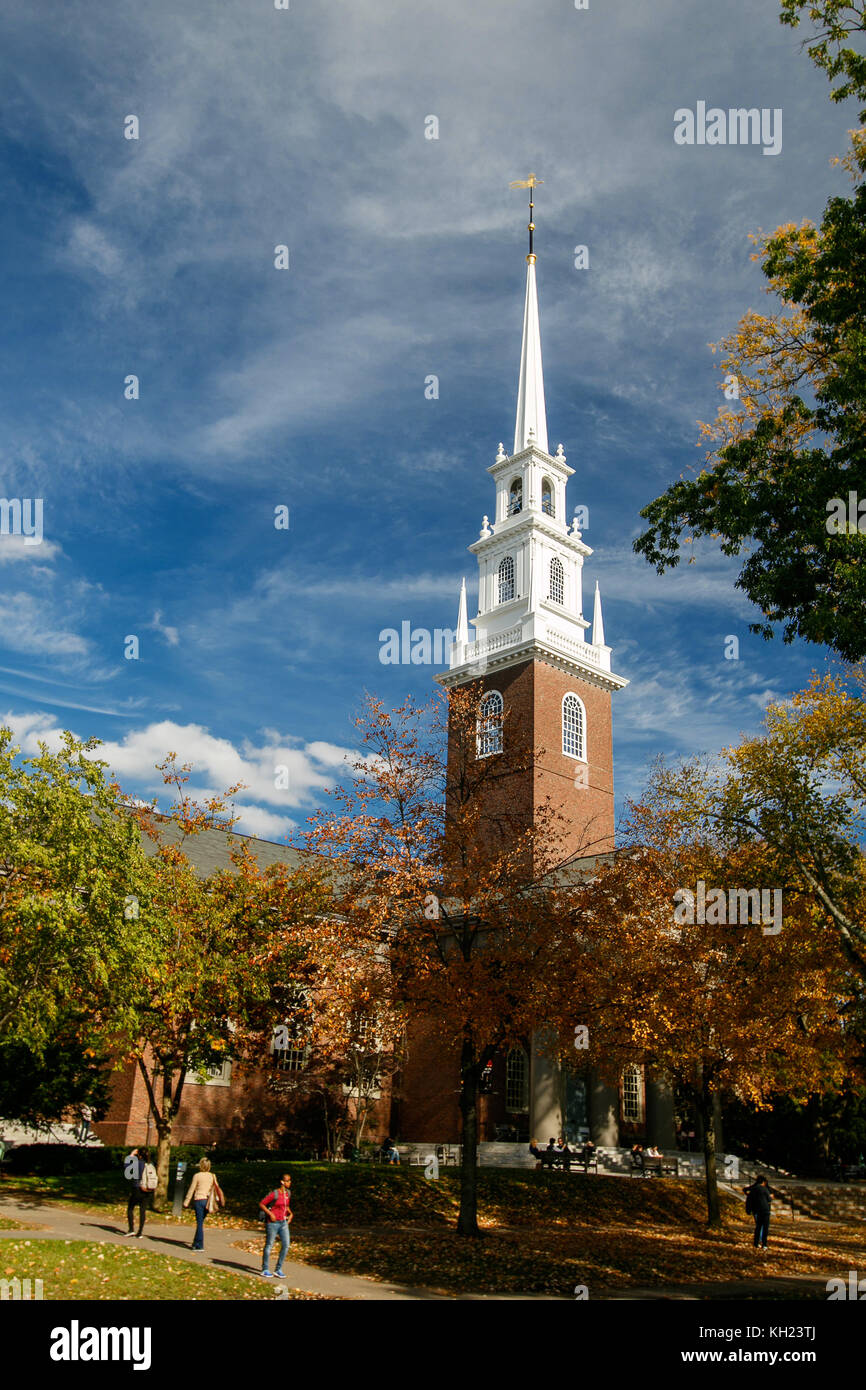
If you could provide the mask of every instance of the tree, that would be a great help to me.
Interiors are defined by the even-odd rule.
[[[185,853],[186,842],[206,829],[231,827],[223,798],[211,797],[200,806],[184,791],[190,768],[179,764],[171,753],[160,770],[176,797],[168,817],[157,816],[154,806],[134,808],[129,812],[154,845],[150,880],[138,906],[137,934],[151,942],[148,963],[137,979],[129,1016],[123,1027],[122,1057],[135,1061],[144,1080],[151,1115],[157,1132],[158,1202],[167,1195],[172,1130],[187,1078],[229,1058],[239,1067],[258,1061],[280,1015],[280,991],[287,979],[302,979],[311,966],[310,939],[325,898],[312,865],[290,874],[283,864],[260,871],[246,843],[229,840],[231,868],[202,876]]]
[[[388,996],[394,1012],[434,1027],[444,1050],[454,1050],[462,1131],[461,1191],[458,1232],[477,1236],[477,1105],[482,1074],[495,1054],[545,1026],[570,1028],[571,1002],[556,891],[541,885],[559,859],[559,822],[548,805],[528,815],[518,790],[531,764],[531,753],[506,715],[491,752],[479,742],[479,686],[469,686],[435,698],[420,710],[410,700],[392,713],[372,697],[357,722],[364,748],[345,785],[337,790],[338,810],[316,816],[308,844],[341,867],[334,893],[340,916],[332,921],[335,948],[362,976],[387,942]]]
[[[720,407],[716,421],[700,426],[709,446],[705,466],[695,478],[679,480],[640,512],[650,524],[633,546],[660,573],[679,564],[682,548],[701,536],[717,537],[725,554],[746,556],[736,583],[764,615],[750,629],[769,639],[780,623],[786,643],[798,637],[829,645],[848,661],[866,657],[866,296],[866,186],[861,181],[851,198],[832,197],[818,229],[807,222],[751,237],[777,310],[767,315],[748,310],[735,331],[712,348],[722,353],[723,390],[739,407]],[[863,32],[863,7],[837,3],[807,4],[784,0],[782,21],[796,26],[804,9],[824,27],[809,52],[832,78],[844,72],[847,80],[833,92],[834,99],[855,95],[866,101],[866,58],[843,46],[850,32]],[[866,130],[853,133],[852,154],[844,161],[858,180],[866,167]]]
[[[591,1053],[602,1071],[617,1075],[627,1062],[638,1060],[668,1077],[691,1096],[702,1123],[709,1226],[721,1224],[716,1168],[713,1098],[726,1092],[761,1108],[781,1093],[798,1099],[840,1086],[861,1049],[845,1023],[845,1006],[852,992],[837,945],[818,927],[812,902],[773,879],[775,865],[758,844],[729,849],[721,836],[683,825],[681,799],[668,797],[664,781],[656,777],[642,801],[630,806],[625,828],[627,847],[573,895],[572,922],[584,949],[585,1015],[590,1027]],[[744,921],[737,907],[755,904],[747,895],[753,890],[777,893],[778,918]]]
[[[798,28],[804,12],[817,29],[812,41],[804,40],[810,57],[827,75],[830,81],[844,75],[844,81],[831,92],[831,99],[838,103],[851,97],[866,101],[866,54],[857,52],[846,43],[852,34],[866,34],[866,6],[843,0],[781,0],[780,22],[793,28]],[[866,124],[866,112],[861,112],[860,119]]]
[[[842,677],[830,675],[817,679],[789,701],[769,704],[765,717],[765,732],[724,750],[712,772],[693,762],[676,769],[659,769],[655,780],[656,795],[675,806],[684,827],[706,835],[719,835],[731,849],[750,844],[761,845],[769,857],[772,877],[811,897],[819,919],[835,938],[850,970],[862,981],[866,981],[866,862],[862,846],[866,815],[866,669],[859,665]]]
[[[26,1048],[33,1056],[35,1069],[61,1042],[83,1059],[88,1051],[104,1051],[107,1024],[121,1018],[128,1003],[130,983],[140,970],[145,946],[129,929],[128,903],[141,893],[150,873],[135,824],[125,815],[118,787],[105,781],[104,764],[93,756],[98,741],[78,742],[70,733],[63,734],[59,751],[53,753],[41,742],[39,756],[18,761],[10,729],[0,729],[0,1025],[6,1045]]]

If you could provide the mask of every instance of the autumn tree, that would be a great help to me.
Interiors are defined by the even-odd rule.
[[[172,1132],[187,1080],[229,1057],[239,1066],[259,1061],[280,1015],[280,992],[287,980],[302,981],[311,964],[309,944],[325,897],[312,865],[290,873],[283,864],[260,871],[247,843],[232,840],[225,798],[212,797],[198,805],[185,790],[190,770],[171,753],[161,769],[176,798],[167,817],[157,814],[155,806],[132,808],[130,813],[152,845],[151,877],[137,906],[134,934],[150,943],[146,963],[137,976],[130,1015],[123,1030],[122,1056],[135,1062],[143,1079],[157,1136],[158,1202],[166,1199]],[[227,834],[230,865],[209,875],[198,872],[188,852],[196,836],[216,826]]]
[[[642,801],[629,806],[621,852],[573,894],[572,922],[585,951],[586,1012],[591,1044],[589,1055],[604,1073],[617,1077],[628,1062],[638,1061],[666,1076],[691,1098],[702,1124],[708,1224],[720,1225],[713,1100],[724,1093],[763,1107],[777,1094],[799,1099],[840,1087],[860,1050],[846,1023],[845,1008],[855,993],[841,953],[817,922],[812,900],[776,877],[778,862],[755,842],[733,848],[699,821],[683,826],[681,799],[668,797],[664,780],[656,776]],[[692,783],[699,781],[700,769],[690,768]]]
[[[819,921],[836,940],[850,970],[866,982],[866,856],[862,850],[866,825],[866,670],[858,665],[843,675],[826,675],[785,701],[770,703],[765,714],[764,731],[724,750],[712,768],[702,770],[697,763],[657,771],[656,788],[677,809],[684,826],[701,833],[719,835],[732,850],[743,844],[761,845],[771,860],[771,875],[811,898]]]
[[[345,868],[336,896],[342,918],[332,928],[360,970],[388,944],[389,995],[394,1009],[435,1029],[444,1049],[456,1053],[456,1079],[442,1078],[445,1095],[456,1083],[462,1126],[461,1194],[458,1231],[477,1236],[478,1094],[485,1067],[495,1054],[545,1026],[572,1028],[569,991],[554,985],[567,974],[555,890],[542,884],[562,856],[559,821],[549,806],[536,807],[530,816],[518,790],[533,760],[519,727],[505,714],[501,728],[484,744],[479,735],[479,685],[436,696],[429,706],[419,708],[409,701],[392,713],[372,698],[358,721],[363,750],[345,784],[336,791],[338,809],[317,816],[309,844]]]
[[[866,130],[852,132],[852,150],[844,161],[858,184],[850,198],[834,197],[828,203],[819,229],[810,223],[788,224],[752,237],[774,306],[769,314],[749,309],[734,332],[712,347],[721,357],[721,387],[730,403],[720,407],[716,420],[701,426],[707,449],[704,466],[695,477],[681,478],[640,512],[649,525],[633,546],[660,573],[678,564],[684,549],[697,537],[715,537],[727,555],[745,556],[736,584],[763,613],[750,627],[768,639],[781,623],[785,642],[799,637],[831,646],[847,661],[866,657],[866,282]],[[830,77],[845,76],[833,99],[854,96],[866,102],[866,58],[845,41],[863,31],[863,7],[830,0],[815,4],[784,0],[782,20],[796,27],[804,10],[820,28],[808,52]]]

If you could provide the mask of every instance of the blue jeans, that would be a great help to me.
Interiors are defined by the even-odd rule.
[[[196,1219],[196,1232],[193,1244],[193,1249],[204,1250],[204,1223],[207,1210],[208,1199],[196,1199],[193,1203]]]
[[[755,1218],[754,1247],[761,1245],[766,1248],[768,1238],[770,1219],[769,1214],[763,1215],[756,1213]]]
[[[265,1272],[269,1267],[269,1259],[271,1250],[275,1240],[279,1235],[280,1247],[278,1256],[276,1274],[281,1274],[284,1259],[290,1244],[290,1234],[288,1220],[278,1221],[268,1220],[265,1237],[262,1268]]]

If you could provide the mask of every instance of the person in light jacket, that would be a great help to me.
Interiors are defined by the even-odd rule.
[[[198,1169],[192,1179],[183,1204],[187,1209],[192,1201],[196,1218],[196,1233],[191,1248],[197,1250],[204,1250],[204,1223],[207,1212],[214,1210],[216,1204],[222,1205],[224,1199],[215,1175],[211,1170],[211,1161],[204,1156],[199,1162]]]

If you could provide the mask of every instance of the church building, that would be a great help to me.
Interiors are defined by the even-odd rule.
[[[564,820],[564,862],[578,874],[615,850],[611,696],[629,682],[613,671],[611,646],[606,645],[599,585],[595,584],[591,621],[584,616],[583,565],[593,552],[583,539],[577,517],[570,523],[565,489],[575,470],[568,466],[562,444],[552,453],[549,447],[530,200],[529,244],[513,450],[507,455],[502,444],[488,470],[494,482],[490,516],[484,516],[479,536],[469,547],[478,561],[478,611],[470,628],[464,579],[448,670],[435,677],[446,690],[480,682],[479,756],[497,757],[510,715],[532,752],[514,794],[529,817],[548,799]],[[625,1069],[617,1089],[588,1067],[561,1068],[534,1037],[491,1062],[480,1104],[479,1139],[518,1143],[564,1135],[572,1142],[591,1136],[597,1145],[631,1144],[638,1138],[669,1149],[675,1147],[673,1095],[664,1080],[649,1078],[638,1064]],[[303,1047],[274,1054],[270,1074],[232,1078],[230,1062],[203,1082],[190,1081],[176,1128],[176,1142],[273,1144],[296,1127],[300,1076],[306,1065]],[[444,1054],[434,1032],[416,1030],[394,1094],[384,1082],[368,1138],[382,1138],[387,1133],[405,1142],[460,1142],[456,1056]],[[129,1067],[116,1086],[111,1112],[96,1129],[107,1142],[139,1142],[150,1136],[142,1079]],[[260,862],[293,862],[294,850],[257,841],[251,845]],[[225,858],[218,832],[209,832],[201,846],[203,872]]]

